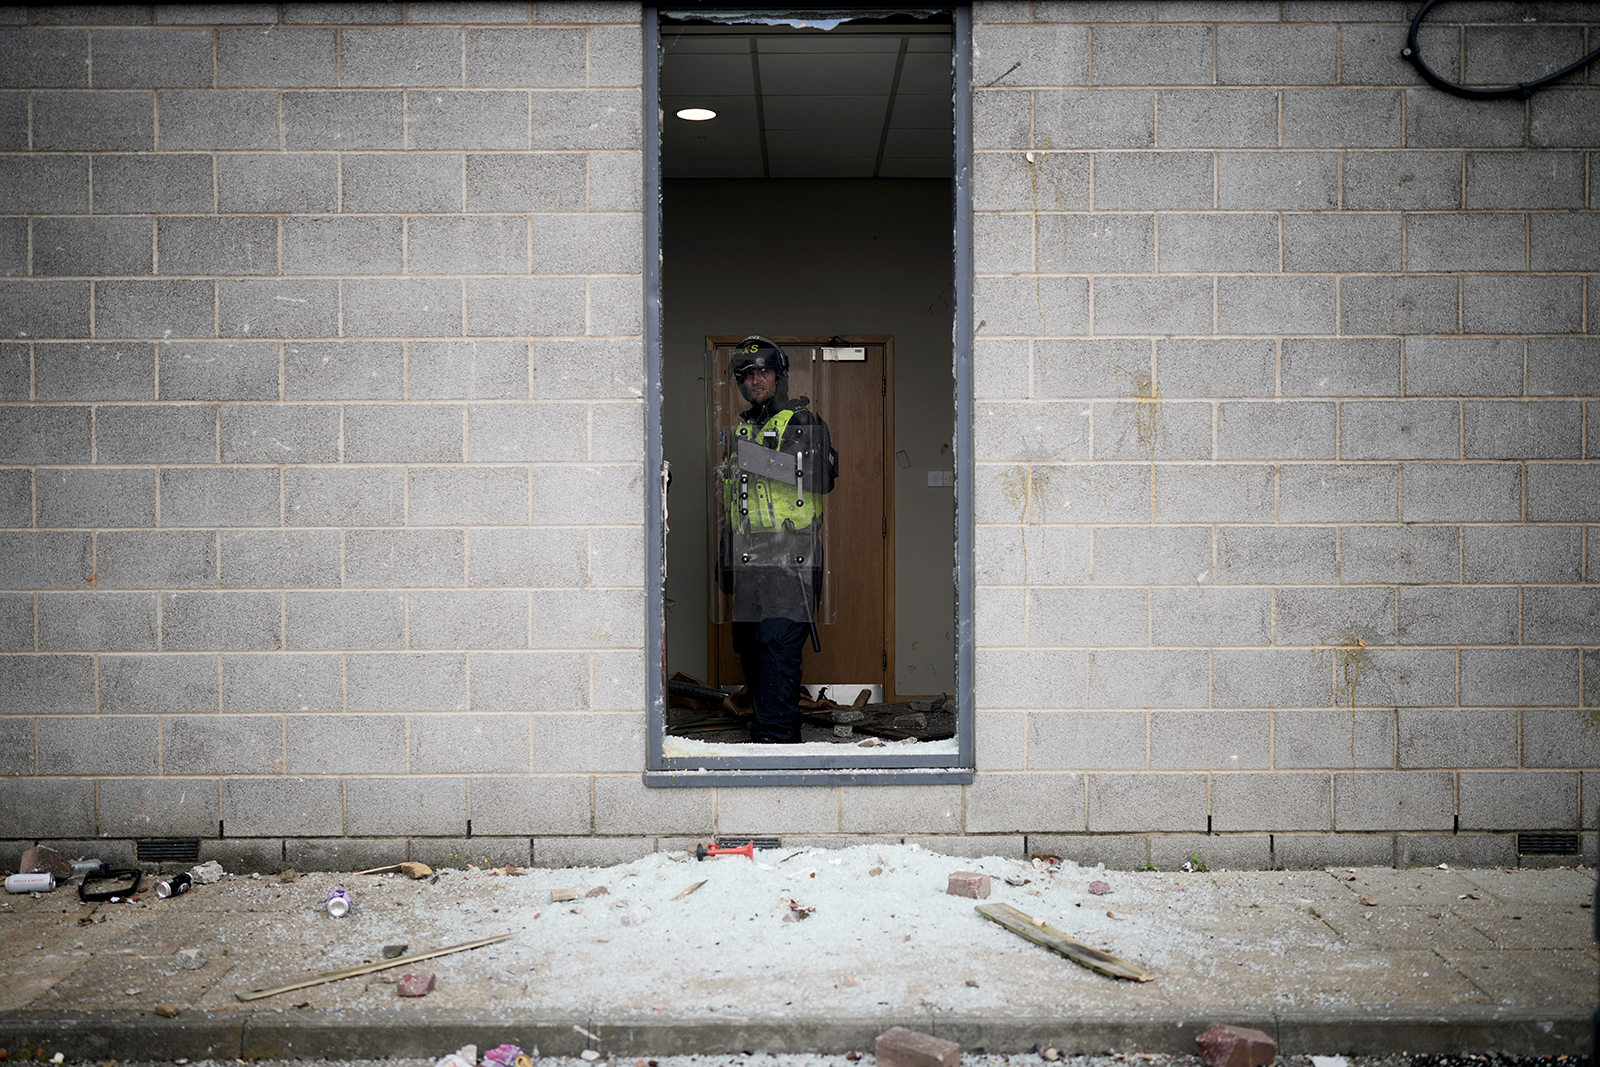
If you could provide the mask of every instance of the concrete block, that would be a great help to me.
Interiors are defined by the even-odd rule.
[[[159,140],[162,151],[186,150],[203,152],[247,150],[274,151],[279,148],[279,93],[266,91],[242,91],[221,93],[205,89],[198,91],[169,91],[161,94],[159,121]]]
[[[22,778],[18,779],[0,779],[0,831],[8,838],[27,838],[30,845],[36,840],[75,837],[93,839],[97,832],[95,809],[95,781],[87,778],[57,779]]]
[[[1035,26],[986,27],[977,34],[978,46],[974,51],[974,84],[989,87],[1003,82],[1006,87],[1084,85],[1088,84],[1088,35],[1085,27]]]
[[[167,467],[160,472],[161,516],[162,524],[169,527],[220,526],[274,526],[279,524],[280,474],[273,468],[223,468]]]
[[[1250,397],[1275,395],[1276,355],[1274,342],[1264,340],[1162,340],[1157,341],[1157,385],[1163,399],[1190,397]]]
[[[1257,831],[1326,831],[1332,829],[1332,781],[1326,773],[1299,773],[1222,774],[1214,776],[1211,787],[1212,828],[1220,832]]]
[[[648,725],[643,712],[600,713],[596,712],[541,712],[531,716],[533,764],[534,772],[643,772]],[[605,743],[597,747],[596,741],[602,737]]]
[[[94,658],[86,655],[14,655],[0,657],[0,713],[53,714],[89,713],[95,711],[94,674]]]
[[[1581,152],[1467,152],[1466,157],[1466,207],[1470,209],[1525,209],[1544,210],[1579,209],[1584,206],[1584,162]]]
[[[1278,271],[1280,254],[1279,215],[1259,213],[1213,214],[1166,213],[1160,216],[1160,270],[1165,271],[1199,272],[1212,271],[1245,272]],[[1087,267],[1086,269],[1118,269]]]
[[[1527,522],[1590,521],[1600,513],[1600,500],[1595,494],[1597,475],[1587,464],[1530,464],[1527,469]]]
[[[1600,270],[1600,255],[1595,252],[1596,241],[1600,240],[1596,217],[1591,213],[1540,213],[1530,215],[1530,269],[1540,271]]]
[[[597,586],[619,586],[638,587],[643,585],[644,531],[640,528],[593,529],[590,536],[590,584]]]
[[[284,723],[280,716],[237,716],[224,718],[214,715],[168,715],[163,720],[162,770],[167,774],[226,775],[282,774],[284,767]],[[201,836],[212,836],[219,813],[218,792],[216,782],[205,782],[210,790],[199,790],[197,795],[208,802],[206,816],[211,825],[191,831]],[[129,836],[147,836],[148,829]]]
[[[1398,637],[1400,644],[1420,645],[1515,644],[1519,618],[1516,590],[1508,588],[1452,588],[1414,587],[1399,590]],[[1473,542],[1469,532],[1466,550],[1465,581],[1480,581],[1473,558]]]
[[[380,462],[403,463],[460,461],[463,456],[464,419],[461,404],[372,404],[348,407],[344,414],[344,459],[348,462]]]
[[[1349,4],[1324,5],[1321,12],[1300,10],[1304,7],[1314,8],[1319,5],[1297,5],[1297,14],[1312,21],[1327,19],[1358,23],[1340,26],[1341,54],[1340,80],[1345,84],[1410,85],[1424,84],[1415,70],[1400,54],[1406,42],[1406,28],[1393,25],[1362,25],[1360,21],[1400,22],[1402,12],[1391,4],[1378,4],[1371,7],[1387,10],[1357,11]],[[1424,24],[1419,35],[1419,45],[1430,65],[1443,76],[1455,81],[1460,81],[1460,27],[1440,24]]]
[[[124,275],[148,275],[152,274],[151,227],[148,218],[37,218],[33,225],[33,276]],[[19,239],[17,268],[6,273],[20,275],[28,273],[25,264],[26,238],[25,230],[17,232]],[[27,220],[17,219],[16,223],[25,228]]]
[[[1266,645],[1271,638],[1272,597],[1269,589],[1176,588],[1151,590],[1151,643],[1158,646],[1209,646]]]
[[[1212,26],[1099,26],[1093,40],[1094,81],[1098,85],[1209,85],[1214,83],[1215,41]]]
[[[1094,159],[1095,178],[1094,207],[1099,211],[1207,209],[1214,205],[1213,155],[1205,152],[1097,152]]]
[[[531,95],[532,150],[636,150],[642,147],[640,95],[638,90],[584,90],[537,92]]]
[[[1324,834],[1308,834],[1300,835],[1280,834],[1275,836],[1273,857],[1276,867],[1281,870],[1318,872],[1330,867],[1358,868],[1365,867],[1392,867],[1394,863],[1394,838],[1388,835]]]
[[[1355,588],[1287,588],[1277,590],[1275,598],[1275,644],[1282,646],[1328,646],[1344,643],[1352,631],[1369,645],[1389,645],[1395,642],[1395,590],[1387,587],[1359,587]]]
[[[956,833],[961,829],[962,811],[962,786],[931,785],[911,789],[892,786],[844,786],[839,789],[840,829],[847,833],[895,832],[900,833]],[[1062,797],[1063,807],[1070,803]]]
[[[338,407],[327,405],[274,405],[228,405],[220,409],[220,455],[223,462],[265,462],[291,464],[337,461],[338,457],[340,413]]]
[[[1108,460],[1146,459],[1155,461],[1213,459],[1213,404],[1206,402],[1188,403],[1152,401],[1124,401],[1094,404],[1094,458]],[[1029,458],[1026,452],[1017,458]]]
[[[975,456],[981,461],[995,461],[1035,459],[1041,461],[1069,461],[1089,458],[1091,439],[1087,406],[1076,402],[1029,401],[1019,403],[989,402],[978,405],[974,418]]]
[[[339,52],[337,32],[334,28],[279,28],[270,33],[249,29],[219,29],[216,35],[217,88],[305,88],[334,86],[339,83]]]
[[[481,91],[477,92],[413,93],[407,97],[407,147],[412,150],[473,149],[526,150],[529,146],[529,101],[527,92]]]
[[[166,25],[178,24],[271,25],[277,22],[278,11],[273,5],[244,3],[240,4],[188,4],[167,6],[161,13],[161,24]]]
[[[1402,126],[1402,89],[1333,88],[1284,89],[1282,110],[1283,147],[1364,148],[1400,147]]]
[[[1345,583],[1385,582],[1404,584],[1454,583],[1460,580],[1460,535],[1456,527],[1403,527],[1349,526],[1341,530],[1341,581]]]
[[[105,91],[91,93],[33,92],[32,97],[32,148],[37,151],[151,151],[154,147],[154,94],[147,91]]]
[[[157,235],[161,273],[169,275],[272,275],[278,273],[278,222],[270,217],[242,216],[183,216],[158,220]],[[144,229],[140,238],[148,244],[149,232]]]
[[[32,471],[25,469],[11,469],[0,472],[0,527],[17,528],[28,527],[34,525],[34,479]]]
[[[528,477],[526,469],[505,467],[413,467],[408,469],[408,525],[449,525],[453,524],[490,525],[518,524],[526,521],[528,514]]]
[[[421,336],[426,337],[460,336],[462,328],[461,282],[457,279],[386,279],[350,279],[343,283],[343,329],[346,336],[371,337]]]
[[[23,31],[10,31],[5,36],[0,62],[6,73],[0,82],[5,88],[88,88],[88,33],[80,29],[35,29]]]
[[[334,279],[225,281],[218,282],[219,334],[225,337],[258,337],[279,338],[326,337],[338,334],[339,304],[339,283]]]
[[[1146,712],[1141,711],[1072,711],[1068,712],[1032,712],[1026,714],[1026,767],[1035,770],[1144,770],[1147,766],[1148,733]],[[1018,713],[1016,744],[1019,750],[1013,769],[1022,769],[1022,715]]]
[[[1504,402],[1469,402],[1464,405],[1466,454],[1470,458],[1499,459],[1578,459],[1582,452],[1582,414],[1577,403],[1508,401]]]
[[[1284,522],[1319,522],[1392,521],[1398,518],[1399,488],[1398,467],[1390,465],[1347,464],[1337,465],[1296,464],[1285,466],[1280,470],[1278,520]]]
[[[1204,831],[1208,812],[1207,774],[1148,773],[1130,774],[1100,773],[1088,775],[1088,806],[1087,829],[1092,832]]]
[[[317,213],[338,211],[339,172],[337,158],[331,155],[308,153],[231,153],[219,155],[216,161],[217,201],[219,211],[227,212]]]
[[[1559,147],[1582,148],[1597,144],[1597,123],[1592,110],[1596,100],[1600,95],[1600,88],[1591,87],[1569,90],[1553,100],[1541,101],[1529,108],[1529,144],[1533,147]]]
[[[523,592],[481,592],[437,591],[410,593],[409,603],[412,619],[409,629],[409,646],[420,649],[489,648],[528,648],[528,598]]]
[[[35,651],[35,594],[2,594],[0,598],[0,650],[11,652]]]
[[[16,718],[0,719],[0,776],[33,776],[36,772],[36,732],[33,718]],[[8,864],[8,869],[16,869],[23,848],[17,848],[14,856],[6,855],[0,861]],[[28,842],[26,846],[31,847],[32,842]]]
[[[1553,583],[1573,583],[1581,580],[1582,564],[1579,527],[1575,526],[1488,526],[1465,528],[1463,535],[1463,577],[1466,582]],[[1504,643],[1513,643],[1509,637]]]
[[[1310,214],[1295,213],[1283,216],[1283,268],[1288,271],[1331,272],[1389,272],[1402,270],[1402,216],[1396,213]]]
[[[1522,473],[1514,466],[1503,464],[1406,464],[1403,468],[1402,516],[1406,522],[1487,521],[1516,521],[1522,517]]]
[[[633,273],[642,270],[642,234],[640,217],[632,214],[559,214],[531,216],[530,226],[533,272],[543,274],[580,273]],[[519,263],[516,273],[523,271]]]
[[[537,864],[544,868],[580,868],[599,869],[635,861],[656,851],[654,839],[645,837],[537,837],[532,840],[532,853]],[[679,792],[697,792],[692,789]]]
[[[1088,707],[1099,709],[1124,708],[1194,708],[1207,706],[1210,669],[1206,650],[1098,650],[1088,654]],[[1035,707],[1081,707],[1075,700],[1071,703],[1035,703]],[[1064,670],[1059,674],[1063,687],[1073,678]]]
[[[1247,650],[1231,649],[1212,652],[1213,672],[1210,704],[1220,708],[1268,708],[1325,706],[1330,700],[1331,666],[1327,658],[1312,650]],[[1203,700],[1190,706],[1202,706]]]
[[[1338,206],[1338,171],[1336,154],[1331,152],[1245,152],[1220,153],[1217,163],[1217,207],[1227,210],[1332,210]]]
[[[31,346],[27,343],[12,343],[0,342],[0,398],[7,402],[32,400],[32,371]]]
[[[1579,825],[1578,792],[1579,774],[1568,771],[1463,771],[1460,775],[1460,829],[1514,831],[1543,830],[1576,830]]]
[[[531,595],[532,617],[532,646],[536,648],[635,648],[643,645],[642,591],[626,589],[612,590],[536,590]]]
[[[977,580],[981,585],[998,584],[1081,584],[1090,578],[1090,548],[1088,530],[1068,527],[1012,527],[979,527],[976,538]]]
[[[587,834],[591,826],[591,777],[582,775],[538,776],[476,776],[470,779],[471,815],[475,834],[496,835]]]
[[[1466,707],[1572,707],[1578,702],[1578,651],[1573,649],[1509,648],[1468,648],[1460,652],[1460,705]]]
[[[604,466],[580,466],[574,465],[535,467],[531,471],[531,489],[535,513],[544,522],[555,524],[632,524],[642,522],[643,473],[639,464]]]
[[[642,78],[642,33],[636,25],[592,28],[588,34],[588,60],[587,83],[591,86],[640,86]]]
[[[1450,210],[1462,207],[1462,158],[1460,152],[1350,152],[1345,155],[1343,178],[1343,203],[1346,210]]]
[[[1274,507],[1274,478],[1271,466],[1246,464],[1219,464],[1214,466],[1158,465],[1156,469],[1154,500],[1154,517],[1157,522],[1227,522],[1272,521]]]
[[[1098,89],[1037,90],[1031,94],[1033,126],[1031,138],[1029,127],[1029,93],[980,91],[974,101],[975,149],[1048,147],[1057,151],[1084,149],[1098,150],[1148,148],[1155,146],[1156,92],[1150,89]]]
[[[1217,82],[1226,85],[1332,85],[1338,80],[1339,28],[1334,26],[1286,26],[1268,27],[1225,25],[1217,28]]]
[[[641,276],[628,275],[608,277],[602,276],[590,277],[586,283],[589,305],[587,334],[591,336],[619,336],[640,337],[643,333],[643,288]]]
[[[534,343],[532,392],[535,399],[569,399],[599,397],[640,398],[643,392],[643,360],[640,344],[631,340],[542,340]],[[525,361],[520,370],[526,375]]]
[[[341,583],[339,534],[334,531],[241,531],[223,533],[220,539],[221,587],[226,589],[337,588]]]
[[[1402,869],[1413,867],[1433,867],[1442,862],[1456,866],[1486,868],[1515,866],[1518,861],[1515,835],[1489,833],[1453,834],[1397,835],[1395,848],[1396,866]]]
[[[0,464],[86,463],[91,461],[91,415],[89,409],[82,407],[33,408],[13,405],[0,409]]]
[[[37,720],[39,771],[40,775],[154,775],[158,773],[160,748],[159,723],[153,716],[42,716]]]
[[[151,526],[155,524],[156,476],[153,470],[118,468],[106,469],[56,468],[38,470],[33,489],[38,501],[38,522],[41,527],[81,527],[94,528]],[[32,525],[24,518],[22,525]]]
[[[348,530],[345,537],[345,570],[347,587],[404,588],[457,587],[464,584],[465,571],[463,530]]]
[[[1430,87],[1405,90],[1407,119],[1405,146],[1409,148],[1463,148],[1521,147],[1526,143],[1525,109],[1512,100],[1468,100],[1440,93]],[[1534,145],[1544,144],[1535,136]]]
[[[29,274],[29,220],[21,217],[11,217],[0,221],[0,276],[18,277]],[[0,94],[0,122],[17,121],[16,109],[11,106],[10,99],[21,94]],[[3,139],[4,135],[0,133],[0,147],[9,147]],[[21,119],[25,124],[25,108]]]
[[[404,114],[403,95],[399,92],[370,92],[312,91],[287,93],[282,96],[284,144],[289,151],[322,150],[396,150],[404,148]]]
[[[1530,768],[1573,768],[1594,767],[1600,760],[1600,735],[1591,724],[1587,712],[1564,709],[1555,710],[1531,709],[1521,713],[1521,765]],[[1493,762],[1461,763],[1453,766],[1497,767],[1517,766],[1518,734],[1515,712],[1484,712],[1490,716],[1503,716],[1508,721],[1498,723],[1502,738],[1500,747],[1509,749],[1509,757]],[[1593,778],[1586,774],[1584,786],[1591,811],[1595,799]],[[1586,825],[1592,823],[1594,815],[1585,818]]]
[[[1372,276],[1341,278],[1341,330],[1350,333],[1453,333],[1458,328],[1457,285],[1455,278],[1434,276],[1413,276],[1393,277]]]
[[[1460,457],[1460,406],[1455,402],[1410,400],[1403,401],[1347,402],[1340,407],[1340,453],[1345,459],[1455,459]]]
[[[87,281],[36,281],[31,280],[0,281],[0,300],[10,311],[4,329],[14,337],[88,336],[89,293]],[[122,336],[123,323],[113,316],[105,336]],[[102,287],[119,284],[102,282]]]
[[[981,153],[973,158],[975,210],[980,211],[1086,210],[1089,205],[1089,177],[1091,157],[1082,153],[1036,151],[1031,165],[1021,153]],[[1007,99],[1024,94],[999,94]],[[994,98],[996,94],[988,93],[985,98]]]
[[[406,774],[406,728],[404,715],[287,715],[283,720],[283,749],[289,774]],[[464,829],[463,824],[438,833]]]
[[[1331,403],[1272,403],[1224,402],[1219,407],[1217,438],[1217,459],[1332,459],[1335,453],[1335,406]]]
[[[478,587],[546,587],[586,585],[589,563],[588,535],[581,530],[525,528],[496,530],[474,530],[469,533],[469,584]]]
[[[714,791],[705,789],[647,789],[639,775],[603,775],[594,777],[594,825],[596,834],[667,834],[704,836],[714,832]],[[539,856],[539,843],[535,844],[535,856]],[[931,787],[938,790],[960,787]]]
[[[15,533],[0,533],[0,589],[82,589],[84,577],[94,573],[93,550],[88,533],[51,533],[19,532]]]
[[[283,647],[281,622],[281,596],[274,593],[208,592],[164,593],[161,605],[162,648],[169,650],[222,650],[226,651],[271,650]]]
[[[1217,583],[1227,585],[1325,584],[1335,581],[1335,531],[1328,527],[1240,526],[1221,526],[1217,532]]]
[[[1410,396],[1519,396],[1523,391],[1524,342],[1520,339],[1411,337],[1406,339],[1406,393]]]
[[[1450,649],[1427,650],[1402,648],[1390,650],[1382,649],[1367,652],[1358,682],[1352,677],[1347,678],[1336,661],[1336,682],[1344,692],[1344,699],[1359,706],[1391,707],[1441,706],[1453,703],[1457,694],[1456,653]]]
[[[216,837],[216,822],[222,809],[217,782],[197,778],[149,777],[130,779],[103,781],[99,793],[99,831],[108,837]]]
[[[586,296],[583,278],[470,278],[465,280],[466,302],[466,332],[472,335],[506,337],[580,335],[585,332]]]
[[[1453,776],[1450,772],[1389,771],[1357,774],[1334,773],[1334,828],[1339,831],[1451,830],[1453,824],[1455,793]]]
[[[404,646],[405,624],[404,595],[398,592],[352,591],[330,593],[292,592],[285,595],[286,649],[398,649]]]
[[[285,524],[292,526],[369,526],[400,525],[404,519],[404,488],[401,470],[394,468],[368,467],[348,468],[326,467],[290,468],[284,470]]]
[[[339,216],[305,216],[284,218],[283,251],[284,274],[333,275],[399,274],[403,268],[403,227],[401,218],[384,216],[343,217]]]
[[[453,212],[463,210],[462,156],[456,153],[430,153],[372,152],[341,156],[342,210],[346,212]]]
[[[1554,275],[1522,276],[1490,275],[1464,277],[1462,283],[1463,325],[1466,331],[1476,333],[1580,333],[1583,308],[1579,277]]]
[[[123,531],[98,534],[94,570],[98,572],[97,589],[152,589],[215,588],[217,583],[216,535],[212,530],[200,531]]]
[[[270,777],[266,778],[227,778],[223,780],[223,819],[230,835],[246,837],[300,837],[337,835],[343,833],[343,783],[337,779]]]
[[[1393,768],[1395,764],[1396,714],[1394,710],[1368,710],[1337,707],[1281,709],[1273,713],[1273,765],[1279,769],[1340,768]]]
[[[409,270],[416,274],[522,274],[528,271],[528,226],[526,218],[499,216],[460,216],[456,217],[419,217],[410,219],[407,245]]]
[[[413,399],[526,399],[529,394],[529,344],[519,340],[498,341],[473,339],[429,342],[413,342],[409,345],[408,374],[409,396]]]
[[[281,849],[283,865],[296,870],[334,871],[353,871],[396,864],[408,858],[407,841],[398,838],[352,839],[340,837],[329,840],[313,838],[289,838],[272,844]],[[446,862],[434,860],[440,868],[447,866]]]
[[[595,652],[591,654],[593,664],[594,686],[593,704],[596,710],[641,711],[645,708],[645,668],[643,653],[634,649],[612,652]]]
[[[1406,260],[1408,270],[1438,272],[1523,270],[1526,266],[1527,248],[1527,223],[1524,215],[1504,212],[1480,212],[1476,213],[1416,213],[1406,216]]]
[[[1600,644],[1600,618],[1596,618],[1600,607],[1593,594],[1599,591],[1584,587],[1536,587],[1523,590],[1522,611],[1522,640],[1529,644]]]
[[[274,342],[177,342],[162,345],[159,373],[159,394],[163,400],[277,400],[279,396],[279,345]]]
[[[94,80],[96,88],[126,89],[131,88],[169,89],[180,88],[210,88],[213,84],[213,33],[208,29],[108,27],[94,29]]]
[[[40,651],[148,651],[157,648],[156,597],[150,593],[67,592],[40,594],[38,608],[38,639]],[[30,624],[29,646],[33,636]]]
[[[974,639],[978,645],[988,647],[1029,645],[1026,606],[1029,598],[1025,589],[980,587],[975,591],[974,606]],[[1040,639],[1038,645],[1080,644],[1084,642]],[[1043,624],[1044,629],[1053,629],[1053,614]],[[1095,637],[1082,634],[1091,642]]]
[[[1096,279],[1094,290],[1094,331],[1101,334],[1137,334],[1212,333],[1213,285],[1210,278],[1178,277],[1105,277]]]
[[[406,350],[399,341],[328,341],[287,343],[284,347],[284,395],[290,400],[400,400],[405,392]],[[337,417],[338,409],[328,409]]]
[[[1195,769],[1232,770],[1262,769],[1270,766],[1272,741],[1271,713],[1264,711],[1236,711],[1185,710],[1169,712],[1152,712],[1150,718],[1150,767],[1157,770]]]
[[[1146,272],[1154,269],[1154,216],[1141,214],[1114,215],[1046,214],[1031,220],[1025,216],[978,215],[977,245],[982,256],[977,268],[980,272],[1023,271]],[[1027,255],[1036,228],[1037,236],[1036,262]]]
[[[340,57],[342,85],[356,88],[391,87],[402,88],[462,86],[462,30],[455,27],[425,28],[408,26],[404,28],[356,28],[343,31]]]
[[[350,778],[346,785],[347,821],[349,834],[365,836],[384,836],[396,834],[443,835],[462,832],[468,819],[467,784],[466,779],[446,777],[420,781],[408,777],[392,778],[359,776]]]
[[[1526,25],[1467,25],[1464,32],[1465,73],[1471,84],[1506,84],[1528,79],[1530,56],[1548,57],[1535,68],[1540,76],[1566,65],[1558,58],[1568,52],[1577,55],[1583,52],[1583,30],[1577,26]],[[1576,12],[1561,12],[1558,8],[1546,14],[1560,20],[1564,13],[1571,19]],[[1565,84],[1581,84],[1581,78],[1562,79]]]
[[[1089,286],[1086,278],[1010,278],[980,277],[974,280],[974,305],[995,334],[1054,335],[1088,332]]]
[[[216,334],[215,285],[212,281],[168,280],[152,281],[115,280],[98,282],[95,292],[96,334],[102,337],[208,337]]]
[[[1097,867],[1107,870],[1131,870],[1142,868],[1149,858],[1149,839],[1143,836],[1121,835],[1027,835],[1025,852],[1029,855],[1054,855],[1086,867]]]
[[[1167,89],[1159,93],[1160,124],[1159,142],[1161,148],[1275,148],[1278,142],[1278,109],[1277,92],[1266,89],[1229,90],[1208,88],[1203,90]]]
[[[1301,275],[1277,277],[1222,277],[1217,280],[1217,331],[1227,333],[1260,334],[1285,332],[1330,333],[1335,330],[1335,279]]]
[[[1140,589],[1082,589],[1037,588],[1027,591],[1028,623],[1028,644],[1035,646],[1056,646],[1077,647],[1143,645],[1149,644],[1150,611],[1147,591]]]
[[[1518,764],[1518,714],[1514,711],[1486,710],[1407,710],[1398,711],[1398,758],[1400,768],[1436,768],[1440,769],[1514,767]]]
[[[99,711],[112,714],[215,714],[218,708],[218,676],[216,655],[180,655],[172,654],[115,656],[102,654],[97,660],[100,691]]]
[[[32,156],[13,155],[0,158],[0,188],[6,189],[12,211],[38,213],[48,212],[83,213],[88,212],[89,172],[87,155],[57,156]],[[119,160],[138,157],[113,157],[108,160]]]
[[[1210,530],[1200,527],[1099,527],[1094,532],[1093,557],[1093,579],[1097,582],[1120,585],[1209,583],[1212,579],[1212,536]],[[1080,581],[1084,579],[1071,575],[1033,575],[1033,544],[1029,544],[1029,573],[1018,578],[1037,582]]]
[[[473,212],[514,212],[580,211],[589,206],[598,211],[603,209],[588,203],[588,171],[584,154],[573,152],[544,152],[537,154],[469,154],[466,159],[465,182],[466,210]],[[460,197],[459,183],[460,168],[457,161],[457,211]]]
[[[111,155],[96,160],[94,180],[95,208],[99,214],[208,213],[215,209],[212,155],[200,153],[161,153],[152,155]],[[66,172],[53,176],[67,183],[52,198],[58,201],[65,195],[75,196],[78,186]],[[72,210],[65,202],[46,210]],[[85,203],[76,210],[87,211]],[[58,170],[68,165],[62,162]]]
[[[465,653],[352,653],[346,657],[347,706],[350,711],[463,711],[467,708],[466,659]],[[425,739],[440,740],[440,728],[419,723],[421,718],[411,719],[412,773],[435,773],[451,766],[460,771],[467,768],[453,762],[447,752],[432,747]],[[460,716],[442,717],[460,721],[456,730],[482,736],[483,723],[476,717]],[[526,759],[504,759],[485,770],[526,770]],[[495,735],[504,739],[502,731]]]
[[[1084,689],[1081,679],[1084,662],[1083,652],[1036,650],[1027,651],[979,650],[976,661],[975,680],[978,706],[989,708],[1084,707]]]
[[[229,713],[338,712],[343,708],[343,658],[336,654],[285,654],[226,654],[221,657],[222,685],[222,712]]]
[[[474,711],[537,711],[586,710],[590,707],[588,654],[581,652],[526,652],[504,653],[473,652],[470,658],[471,702]]]
[[[587,34],[583,29],[536,27],[508,29],[468,29],[465,34],[465,85],[469,87],[582,87],[586,85]]]

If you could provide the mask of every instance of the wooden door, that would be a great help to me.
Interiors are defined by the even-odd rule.
[[[813,408],[827,422],[839,457],[839,478],[824,507],[831,575],[830,597],[833,622],[819,625],[820,654],[807,642],[802,666],[805,683],[846,686],[883,685],[887,696],[892,676],[893,480],[886,466],[892,455],[892,399],[887,394],[892,378],[892,337],[847,336],[840,340],[849,345],[866,347],[866,361],[827,363],[828,386]],[[732,648],[731,623],[711,624],[709,661],[712,686],[739,685],[744,681],[741,663]],[[792,365],[831,339],[827,337],[773,337],[790,355]],[[707,337],[707,345],[725,366],[739,337]]]

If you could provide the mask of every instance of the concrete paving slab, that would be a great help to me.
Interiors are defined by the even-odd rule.
[[[1330,995],[1355,996],[1363,1005],[1376,1006],[1489,1003],[1490,997],[1436,952],[1422,950],[1391,950],[1378,952],[1358,952],[1343,956],[1327,956],[1323,966],[1313,974],[1324,992]]]
[[[1449,908],[1434,904],[1366,907],[1358,903],[1326,904],[1319,912],[1323,922],[1348,944],[1369,948],[1429,950],[1440,949],[1470,950],[1492,948],[1494,941],[1469,921]]]
[[[1583,951],[1527,951],[1501,950],[1473,952],[1440,951],[1440,955],[1497,1003],[1533,1005],[1570,1003],[1575,992],[1596,987],[1597,955],[1592,949]]]

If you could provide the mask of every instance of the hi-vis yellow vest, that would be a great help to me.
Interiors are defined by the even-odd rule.
[[[777,532],[788,522],[796,529],[806,529],[822,518],[824,504],[823,494],[807,489],[797,495],[794,483],[748,474],[748,482],[741,482],[742,473],[737,466],[737,447],[725,461],[723,475],[724,498],[728,519],[733,529],[759,533]],[[776,446],[781,447],[790,422],[797,409],[786,408],[779,411],[758,428],[754,422],[741,421],[735,432],[740,437],[766,445],[769,431],[775,433]],[[827,462],[826,458],[813,455],[810,462]],[[807,441],[808,451],[816,448],[816,443]]]

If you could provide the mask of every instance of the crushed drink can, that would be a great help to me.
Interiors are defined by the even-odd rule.
[[[69,861],[73,867],[74,877],[80,877],[86,874],[100,871],[106,866],[101,860],[97,859],[81,859]]]
[[[342,917],[350,911],[353,901],[349,892],[344,889],[335,889],[329,893],[326,903],[326,908],[329,915],[335,917]]]
[[[188,892],[192,887],[192,877],[186,873],[181,873],[171,878],[158,881],[156,886],[157,896],[161,898],[167,898]]]
[[[15,894],[21,894],[52,891],[56,886],[56,881],[54,875],[47,873],[21,873],[8,876],[5,882],[6,891]]]

